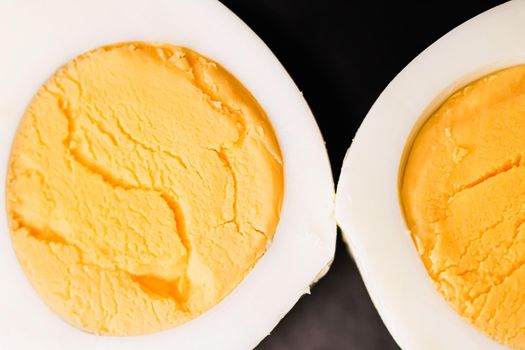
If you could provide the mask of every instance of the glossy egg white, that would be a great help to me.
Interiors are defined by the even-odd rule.
[[[463,320],[446,302],[436,289],[415,248],[404,220],[399,198],[400,175],[411,140],[427,117],[455,90],[491,72],[525,62],[525,1],[516,0],[494,8],[464,23],[444,36],[415,58],[387,87],[378,98],[361,125],[346,155],[337,189],[336,202],[336,217],[374,303],[386,325],[399,345],[405,350],[463,350],[467,349],[486,350],[505,349]]]
[[[207,0],[101,0],[79,1],[57,0],[44,1],[32,0],[25,1],[8,0],[0,2],[0,41],[3,47],[0,56],[0,179],[4,185],[11,145],[19,122],[32,97],[43,83],[62,65],[82,53],[103,45],[128,41],[157,41],[188,47],[220,63],[237,77],[252,93],[266,111],[273,125],[283,154],[285,183],[284,201],[279,224],[273,243],[243,282],[219,304],[194,320],[176,328],[150,335],[127,337],[95,336],[76,329],[51,312],[34,290],[25,276],[12,248],[6,217],[5,200],[0,201],[0,272],[2,283],[0,290],[0,349],[80,350],[211,349],[243,350],[253,348],[268,334],[304,293],[309,293],[309,286],[326,272],[334,256],[336,229],[333,212],[334,186],[325,146],[314,118],[300,92],[277,59],[268,48],[243,22],[217,1]],[[5,199],[5,185],[0,187],[0,197]]]

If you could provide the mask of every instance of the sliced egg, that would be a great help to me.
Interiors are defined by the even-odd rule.
[[[49,2],[30,1],[22,2],[8,1],[0,4],[0,38],[6,48],[0,58],[0,175],[7,187],[1,187],[1,209],[8,212],[12,230],[22,234],[11,237],[7,215],[0,216],[0,271],[6,284],[0,291],[0,348],[13,349],[35,348],[44,349],[246,349],[255,347],[293,306],[328,269],[334,255],[336,231],[333,210],[334,194],[332,177],[324,143],[314,119],[300,92],[273,54],[251,30],[218,1],[101,1],[77,2],[54,0]],[[203,132],[210,127],[209,149],[205,150],[207,157],[224,171],[231,169],[233,179],[217,180],[217,187],[232,193],[214,222],[235,227],[243,238],[242,206],[246,201],[232,167],[253,168],[255,174],[246,188],[276,201],[275,209],[254,203],[251,215],[263,221],[249,229],[256,235],[271,231],[267,246],[255,243],[249,259],[229,281],[228,275],[223,275],[223,291],[208,299],[211,289],[198,288],[199,297],[212,301],[188,317],[177,317],[179,309],[160,308],[167,293],[177,302],[186,298],[189,284],[201,282],[183,279],[177,271],[192,269],[206,278],[211,263],[186,257],[187,244],[183,227],[157,234],[165,244],[142,252],[131,239],[132,248],[118,243],[123,238],[113,231],[106,232],[103,246],[91,245],[88,228],[111,219],[110,210],[103,212],[107,203],[118,203],[125,210],[137,203],[151,209],[150,215],[139,220],[143,228],[171,213],[165,220],[172,225],[185,210],[199,225],[213,215],[188,204],[177,204],[178,195],[157,184],[171,181],[171,169],[192,167],[191,162],[145,143],[139,145],[134,135],[179,145],[179,140],[170,139],[170,130]],[[212,107],[206,113],[224,112],[224,117],[234,118],[237,111],[213,98],[225,86],[238,86],[244,99],[254,99],[254,114],[263,115],[251,130],[261,151],[253,155],[276,161],[276,178],[269,176],[267,167],[256,168],[256,159],[231,163],[223,144],[213,141],[222,133],[230,137],[228,145],[235,144],[235,129],[219,124],[173,124],[173,120],[165,119],[162,125],[118,124],[124,121],[99,113],[83,121],[68,112],[73,102],[63,96],[68,89],[60,78],[61,74],[83,74],[93,69],[76,58],[110,56],[115,68],[127,61],[129,50],[154,50],[165,61],[184,66],[184,73],[194,78],[199,75]],[[100,205],[95,209],[93,202],[83,203],[86,232],[74,238],[75,245],[67,240],[76,229],[60,213],[67,210],[39,211],[32,203],[45,194],[35,176],[24,172],[25,167],[36,167],[26,149],[56,141],[69,152],[78,151],[76,165],[43,169],[42,178],[53,176],[60,181],[54,188],[63,192],[59,206],[69,205],[68,212],[72,214],[75,200],[67,202],[67,194],[87,193],[82,189],[68,188],[68,178],[78,170],[99,185]],[[108,275],[123,275],[122,280],[107,278],[108,285],[85,285],[93,293],[122,287],[119,281],[126,280],[136,295],[146,291],[152,308],[123,319],[117,328],[93,318],[93,306],[113,317],[120,312],[133,312],[133,294],[126,305],[91,305],[85,302],[82,307],[62,308],[61,303],[72,295],[58,295],[56,286],[46,286],[78,275],[87,281],[104,281],[88,277],[101,269]],[[143,157],[132,165],[138,169],[161,153],[172,160],[166,168],[153,170],[150,186],[138,185],[138,173],[119,176],[103,158],[88,159],[100,144],[113,145],[108,159],[123,160],[120,174],[126,173],[126,155],[121,137]],[[59,143],[65,123],[49,123],[58,104],[45,102],[56,98],[65,115],[80,128],[98,128],[102,135],[98,142],[71,134]],[[121,90],[115,78],[112,84],[103,87],[101,79],[80,84],[85,94],[95,91],[105,96]],[[164,310],[171,321],[152,327],[129,327],[127,323],[148,316],[164,318]],[[38,114],[37,121],[46,120],[46,131],[20,120],[29,113]],[[224,69],[215,77],[182,59],[186,56],[216,70]],[[47,252],[67,271],[63,276],[48,274],[58,270],[48,267]],[[215,190],[209,183],[199,190],[191,179],[184,183],[189,194]],[[23,180],[12,186],[13,166],[22,171]],[[271,210],[275,211],[276,222],[262,220]],[[108,127],[120,128],[122,136],[111,136]],[[213,250],[215,246],[206,242],[207,236],[202,234],[198,241]],[[225,77],[226,85],[212,84],[217,77]],[[33,144],[26,136],[32,134],[43,139]],[[256,183],[271,183],[265,194]],[[143,115],[163,112],[153,108],[143,110]],[[156,264],[151,254],[160,256],[166,264]],[[26,222],[44,222],[45,230]],[[69,79],[73,89],[79,93],[76,79]],[[141,90],[129,80],[126,89]],[[26,252],[43,252],[37,260]],[[147,76],[149,70],[140,71],[140,64],[135,72]],[[196,177],[207,177],[202,167]],[[25,208],[22,217],[17,217],[19,208]],[[184,258],[170,258],[170,251]],[[223,255],[246,253],[232,250]],[[45,92],[34,97],[43,85]],[[100,108],[87,102],[86,108]],[[210,196],[208,205],[218,199]],[[125,55],[114,55],[122,48]],[[157,171],[163,179],[156,182]],[[58,236],[50,228],[59,228]],[[160,102],[153,107],[164,108]],[[242,247],[241,242],[231,247]]]
[[[384,90],[371,109],[359,129],[345,157],[336,197],[336,218],[371,296],[388,329],[402,349],[503,349],[503,347],[466,322],[444,301],[424,267],[418,251],[418,242],[414,242],[405,222],[399,196],[400,181],[411,142],[423,123],[454,91],[489,73],[525,62],[525,2],[513,1],[490,10],[468,21],[444,36],[415,58]]]

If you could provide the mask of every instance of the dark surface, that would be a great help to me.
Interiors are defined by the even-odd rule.
[[[399,1],[365,1],[357,2],[345,0],[308,1],[276,0],[224,0],[225,4],[242,19],[263,39],[289,72],[312,109],[326,141],[334,175],[337,180],[344,155],[354,133],[374,101],[394,76],[419,53],[444,34],[466,20],[496,5],[502,1],[422,1],[414,5],[401,6]],[[259,346],[257,350],[279,350],[292,349],[309,350],[354,349],[361,350],[378,349],[385,350],[398,348],[382,323],[368,295],[355,265],[339,239],[335,261],[329,273],[312,289],[312,295],[303,297],[295,307]]]

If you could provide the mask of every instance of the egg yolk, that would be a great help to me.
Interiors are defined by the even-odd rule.
[[[401,187],[401,196],[409,229],[426,268],[441,294],[455,310],[476,327],[494,339],[516,349],[525,349],[525,66],[517,66],[488,75],[452,94],[428,120],[416,137],[409,155]]]
[[[14,250],[30,282],[50,308],[68,322],[88,332],[112,335],[136,335],[159,331],[191,320],[216,304],[235,288],[264,253],[276,230],[283,196],[283,164],[277,140],[265,112],[245,87],[220,65],[188,49],[171,45],[136,42],[98,48],[78,57],[58,70],[40,89],[26,111],[13,144],[7,179],[7,206]]]

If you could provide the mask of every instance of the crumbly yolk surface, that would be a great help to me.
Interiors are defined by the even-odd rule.
[[[525,66],[516,66],[487,76],[454,93],[429,119],[418,134],[409,155],[402,184],[401,195],[408,226],[427,270],[445,299],[469,322],[494,339],[516,349],[525,349]]]
[[[7,205],[14,249],[31,283],[50,308],[71,324],[92,333],[115,335],[137,335],[163,330],[194,318],[216,304],[237,286],[265,251],[276,230],[283,196],[283,171],[281,153],[274,133],[265,113],[250,93],[234,77],[218,64],[188,49],[165,44],[126,43],[97,49],[78,57],[63,67],[39,90],[23,118],[13,145],[7,181]]]

